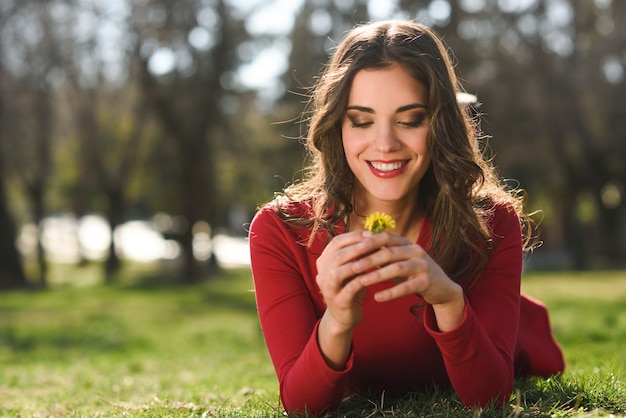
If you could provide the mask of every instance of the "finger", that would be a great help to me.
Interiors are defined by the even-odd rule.
[[[401,282],[420,274],[428,273],[429,266],[427,261],[423,259],[410,259],[390,263],[379,268],[369,270],[368,272],[359,277],[359,281],[365,286],[369,286],[373,284],[391,280]]]
[[[362,297],[362,292],[365,288],[359,280],[349,280],[343,287],[338,294],[336,300],[337,304],[343,304],[343,306],[353,306],[356,299]]]
[[[324,266],[335,266],[344,264],[364,257],[378,250],[386,245],[399,245],[398,237],[392,237],[388,234],[380,239],[372,239],[374,234],[368,231],[352,233],[350,237],[347,237],[324,251],[331,254],[328,259],[319,257],[317,264],[320,269]],[[356,273],[364,271],[363,267]]]
[[[402,245],[410,245],[414,243],[404,237],[388,233],[389,232],[382,232],[384,233],[372,234],[366,239],[362,241],[359,245],[368,250],[377,249],[385,246],[390,247]]]
[[[330,268],[328,270],[318,273],[316,279],[318,286],[323,293],[329,292],[336,293],[349,282],[355,279],[358,275],[353,272],[351,263],[346,263],[346,264]],[[360,285],[364,285],[361,282]]]
[[[331,239],[328,245],[331,249],[336,250],[348,246],[352,245],[372,236],[373,234],[368,231],[353,231],[340,234],[336,236]]]
[[[389,301],[395,299],[409,295],[422,294],[426,280],[425,274],[423,274],[405,281],[401,282],[390,288],[375,293],[374,296],[375,300],[381,302]]]
[[[410,261],[408,260],[420,261],[425,259],[426,252],[419,246],[414,244],[390,247],[381,247],[376,251],[352,263],[352,270],[354,274],[357,274],[365,272],[371,269],[380,267],[405,260]],[[411,273],[410,272],[406,272],[405,276]]]
[[[357,232],[351,232],[339,235],[333,238],[329,243],[320,257],[317,262],[318,270],[323,266],[334,265],[341,265],[354,258],[355,251],[359,249],[354,247],[372,234],[367,231],[359,231]]]
[[[337,293],[350,282],[354,280],[356,276],[354,274],[349,264],[345,264],[330,269],[322,274],[318,274],[316,279],[318,286],[323,293]]]

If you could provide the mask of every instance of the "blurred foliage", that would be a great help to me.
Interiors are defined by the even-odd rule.
[[[626,92],[626,3],[615,0],[529,0],[517,2],[497,0],[432,0],[383,2],[360,0],[321,0],[285,3],[274,0],[241,1],[235,0],[111,0],[4,0],[0,4],[0,175],[6,190],[13,217],[0,221],[20,224],[57,212],[106,213],[112,227],[132,217],[146,218],[159,211],[186,217],[191,225],[201,220],[234,233],[244,233],[238,214],[249,220],[258,206],[299,176],[305,156],[300,140],[306,133],[306,116],[299,117],[318,73],[347,29],[368,19],[409,18],[431,25],[452,49],[464,89],[478,95],[483,114],[481,122],[502,177],[518,181],[529,193],[529,210],[543,210],[543,254],[566,252],[571,267],[617,266],[626,258]],[[206,273],[189,259],[183,276],[196,278]],[[180,239],[188,255],[191,240],[189,232]]]

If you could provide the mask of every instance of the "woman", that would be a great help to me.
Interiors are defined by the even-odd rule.
[[[352,30],[340,44],[317,84],[310,103],[310,125],[306,144],[313,157],[305,179],[259,210],[252,223],[249,235],[258,312],[264,336],[279,379],[282,404],[288,412],[324,413],[336,409],[344,396],[359,391],[383,390],[394,393],[405,393],[434,385],[452,388],[467,407],[508,402],[516,375],[552,375],[565,369],[561,351],[552,336],[545,306],[519,294],[523,252],[533,246],[532,223],[523,210],[519,190],[505,190],[479,148],[471,116],[455,101],[459,86],[444,45],[428,27],[409,21],[391,21],[366,24]],[[380,211],[395,219],[395,229],[377,234],[364,230],[365,215]]]

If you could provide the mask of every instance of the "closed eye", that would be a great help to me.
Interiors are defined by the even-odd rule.
[[[353,128],[365,128],[372,125],[373,123],[372,121],[366,120],[359,120],[359,118],[353,117],[348,116],[348,120],[350,121],[352,129]]]
[[[417,128],[422,126],[425,120],[425,116],[421,116],[411,120],[403,121],[398,121],[397,123],[402,126],[408,128]]]

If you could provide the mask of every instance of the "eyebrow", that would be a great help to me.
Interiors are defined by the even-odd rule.
[[[418,103],[414,103],[412,104],[405,105],[396,109],[395,113],[401,113],[409,110],[416,109],[420,108],[427,109],[426,105]],[[347,107],[347,110],[355,110],[367,113],[375,113],[374,109],[369,107],[354,105]]]

